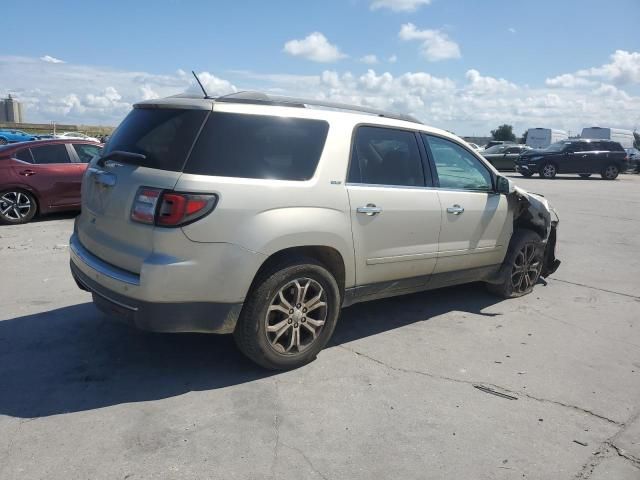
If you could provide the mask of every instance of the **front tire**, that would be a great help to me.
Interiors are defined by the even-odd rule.
[[[516,231],[513,236],[501,270],[501,283],[487,285],[489,291],[504,298],[516,298],[531,293],[540,276],[544,259],[544,252],[541,245],[541,236],[530,230],[522,229]]]
[[[284,370],[300,367],[314,360],[332,336],[340,312],[341,300],[339,288],[334,277],[324,266],[312,259],[302,259],[298,261],[273,267],[261,275],[247,297],[234,332],[234,338],[240,350],[253,361],[267,369]]]
[[[602,170],[601,175],[603,179],[608,180],[613,180],[617,178],[619,174],[619,170],[618,166],[614,164],[609,164],[611,165],[608,165]]]
[[[549,163],[545,163],[540,169],[540,176],[543,178],[548,179],[554,179],[557,173],[557,169],[556,165],[550,162]]]
[[[35,198],[28,192],[20,190],[5,190],[0,193],[0,223],[9,224],[21,224],[28,223],[36,215],[37,209],[37,204]]]

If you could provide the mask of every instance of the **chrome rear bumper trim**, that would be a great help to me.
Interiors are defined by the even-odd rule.
[[[83,263],[100,274],[115,280],[132,285],[139,286],[140,284],[140,277],[136,275],[113,266],[103,261],[92,254],[80,244],[76,234],[73,234],[70,241],[70,247],[71,255],[78,261]]]

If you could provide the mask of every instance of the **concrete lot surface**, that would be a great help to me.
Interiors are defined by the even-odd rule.
[[[550,181],[512,176],[519,186],[546,195],[560,213],[560,270],[529,297],[501,302],[476,284],[357,305],[344,310],[331,345],[310,366],[277,375],[257,368],[238,354],[230,337],[220,336],[146,334],[109,322],[92,306],[89,294],[79,291],[68,273],[68,243],[73,216],[51,217],[25,226],[0,227],[0,479],[141,479],[145,478],[280,479],[640,479],[640,175],[626,175],[613,182],[563,177]]]

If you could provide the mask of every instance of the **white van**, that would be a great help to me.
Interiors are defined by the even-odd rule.
[[[592,127],[587,128],[583,128],[581,136],[583,138],[598,139],[604,139],[614,141],[620,143],[623,148],[633,148],[634,140],[633,132],[629,130],[612,128]]]
[[[530,128],[527,133],[526,145],[535,149],[545,148],[552,144],[569,138],[566,131],[554,129],[542,128]]]

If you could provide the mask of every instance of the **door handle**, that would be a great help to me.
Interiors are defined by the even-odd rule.
[[[20,175],[26,176],[30,176],[36,174],[36,172],[30,169],[26,169],[19,172]]]
[[[456,204],[451,207],[448,207],[447,210],[448,213],[451,213],[455,215],[459,215],[463,213],[464,212],[464,208],[457,204]]]
[[[357,213],[363,213],[369,216],[372,216],[382,212],[382,208],[378,207],[374,204],[370,203],[363,207],[359,207],[356,209]]]

